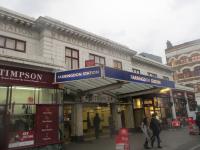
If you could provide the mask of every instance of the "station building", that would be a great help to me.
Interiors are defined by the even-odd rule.
[[[150,117],[152,113],[156,112],[161,119],[176,118],[176,112],[175,103],[173,99],[173,92],[176,88],[172,76],[172,69],[159,62],[140,55],[135,51],[125,46],[110,40],[54,19],[49,17],[40,17],[36,19],[30,17],[4,8],[0,8],[0,108],[1,134],[0,147],[6,147],[3,149],[12,149],[43,148],[47,146],[52,149],[56,149],[62,141],[82,141],[86,138],[94,138],[93,123],[94,113],[98,113],[101,119],[100,127],[102,135],[109,133],[109,117],[113,117],[115,130],[125,127],[133,130],[138,128],[144,116]],[[187,95],[184,95],[186,105],[188,111]]]

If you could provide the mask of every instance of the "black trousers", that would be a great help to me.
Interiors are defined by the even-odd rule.
[[[156,138],[157,140],[157,145],[160,146],[160,142],[161,142],[160,138],[160,134],[158,133],[153,133],[153,136],[151,138],[151,146],[153,147],[155,140]]]
[[[148,146],[148,140],[149,139],[145,138],[144,148],[147,148]]]
[[[99,137],[99,128],[95,128],[95,136],[97,140]]]

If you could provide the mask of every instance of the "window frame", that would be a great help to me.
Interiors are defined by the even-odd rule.
[[[140,70],[138,69],[132,68],[132,72],[136,74],[141,74]]]
[[[113,60],[113,67],[116,69],[122,70],[123,69],[122,64],[122,62],[117,60]],[[121,68],[119,68],[119,65],[121,65]],[[117,66],[118,67],[115,67],[115,63]]]
[[[150,72],[147,72],[147,73],[149,77],[158,78],[158,75]]]
[[[0,48],[3,48],[11,50],[20,52],[25,53],[26,53],[26,41],[25,41],[18,39],[13,38],[1,35],[0,36],[2,38],[4,38],[4,45],[2,46],[0,46]],[[16,41],[15,42],[15,48],[10,48],[6,47],[6,43],[8,39]],[[17,49],[17,42],[21,42],[24,43],[24,50],[21,50]]]
[[[106,66],[106,61],[105,57],[101,56],[95,54],[89,53],[89,58],[91,57],[90,56],[94,57],[94,59],[90,59],[91,60],[94,60],[95,61],[95,65],[102,65]],[[100,59],[99,60],[99,63],[96,63],[95,59],[96,58]],[[100,63],[102,58],[103,60],[104,58],[104,64],[102,64]]]
[[[76,68],[73,68],[73,60],[77,60],[78,62],[78,67],[76,69],[79,69],[80,67],[80,62],[79,57],[80,59],[79,55],[80,57],[79,52],[79,50],[68,47],[65,47],[65,65],[66,63],[66,58],[69,58],[71,60],[71,64],[70,69],[74,69]],[[78,56],[77,58],[75,57],[73,57],[73,51],[77,52]],[[68,50],[72,51],[70,52],[71,56],[67,56],[66,53],[67,49]]]

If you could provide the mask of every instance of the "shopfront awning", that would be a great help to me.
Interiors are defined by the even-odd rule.
[[[104,66],[96,66],[98,67],[83,68],[75,70],[72,70],[60,72],[56,72],[55,77],[55,83],[58,84],[64,84],[65,87],[70,89],[73,90],[78,90],[83,92],[92,93],[97,93],[101,91],[106,92],[112,94],[121,95],[119,94],[133,93],[137,91],[142,91],[158,87],[164,87],[174,88],[175,86],[173,81],[165,80],[157,78],[153,78],[148,76],[137,74],[130,72],[116,69]]]

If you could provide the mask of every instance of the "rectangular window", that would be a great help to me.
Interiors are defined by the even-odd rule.
[[[105,57],[100,56],[92,54],[89,54],[89,59],[91,60],[95,60],[95,65],[105,65]]]
[[[132,69],[133,73],[140,74],[140,70],[138,69],[133,69],[135,68]]]
[[[165,80],[169,80],[169,77],[165,76],[163,76],[164,81]]]
[[[0,46],[1,48],[5,48],[14,50],[22,52],[25,52],[26,46],[26,42],[21,40],[16,39],[2,36],[0,34]]]
[[[157,78],[157,74],[152,73],[148,72],[148,76],[152,77]]]
[[[116,60],[112,61],[114,62],[114,67],[115,69],[119,69],[122,70],[122,62]]]
[[[67,66],[67,67],[69,70],[72,69],[78,69],[79,67],[79,51],[77,50],[66,47],[65,52],[65,62]]]

